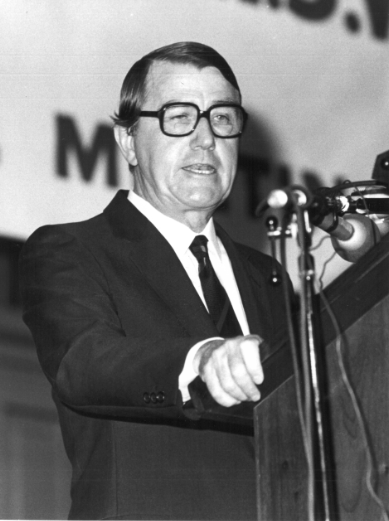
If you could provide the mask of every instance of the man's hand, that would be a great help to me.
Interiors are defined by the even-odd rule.
[[[228,407],[246,401],[259,401],[260,393],[255,384],[262,384],[264,376],[259,353],[259,346],[263,339],[256,335],[248,335],[222,340],[212,340],[204,344],[197,352],[194,359],[194,367],[207,386],[210,393],[219,404]]]

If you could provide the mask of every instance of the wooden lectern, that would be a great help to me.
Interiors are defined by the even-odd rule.
[[[389,234],[326,288],[325,294],[341,331],[341,349],[348,376],[358,401],[372,454],[374,471],[372,481],[376,492],[388,511],[389,507]],[[247,403],[229,408],[219,406],[212,400],[202,396],[203,418],[249,426],[254,425],[256,446],[258,521],[303,521],[308,519],[307,502],[307,468],[296,402],[295,380],[287,339],[274,347],[264,361],[265,381],[261,387],[262,399],[255,407]],[[350,397],[341,374],[336,347],[337,335],[327,310],[320,303],[320,335],[327,378],[326,399],[329,411],[330,435],[332,439],[336,504],[336,520],[380,521],[381,510],[370,494],[366,485],[368,465],[363,435]]]

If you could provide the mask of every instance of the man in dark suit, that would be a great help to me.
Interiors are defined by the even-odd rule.
[[[26,243],[21,259],[21,285],[25,309],[24,318],[34,336],[41,365],[52,386],[67,454],[73,466],[71,518],[160,519],[256,519],[254,451],[252,437],[242,430],[199,420],[190,408],[190,384],[200,377],[217,403],[227,407],[246,401],[259,401],[263,375],[259,352],[264,340],[268,344],[286,328],[281,288],[269,284],[274,261],[263,254],[236,243],[212,219],[213,212],[229,195],[236,172],[239,139],[246,119],[236,78],[227,63],[215,50],[200,44],[188,42],[171,45],[153,52],[134,64],[123,82],[119,111],[115,116],[115,137],[133,175],[133,191],[120,191],[102,214],[84,222],[44,227],[36,231]]]

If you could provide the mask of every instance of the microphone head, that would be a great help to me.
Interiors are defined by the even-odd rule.
[[[276,209],[287,207],[288,205],[295,206],[305,207],[309,201],[308,195],[304,188],[296,185],[297,186],[288,187],[284,189],[275,189],[271,191],[267,199],[268,206],[271,208]]]
[[[289,198],[290,200],[288,193],[284,190],[280,189],[276,189],[271,191],[268,197],[267,202],[270,208],[277,209],[284,208],[289,202]]]
[[[349,214],[343,216],[343,219],[347,221],[353,228],[353,232],[350,238],[343,240],[333,237],[331,239],[332,244],[336,252],[345,260],[351,262],[355,262],[360,259],[363,255],[380,241],[381,237],[377,226],[370,218],[357,214]]]

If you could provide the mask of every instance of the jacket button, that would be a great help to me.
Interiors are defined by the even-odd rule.
[[[148,404],[151,401],[149,393],[146,392],[143,394],[143,398],[144,402]]]
[[[161,391],[156,395],[157,402],[162,403],[164,402],[165,398],[165,393]]]

